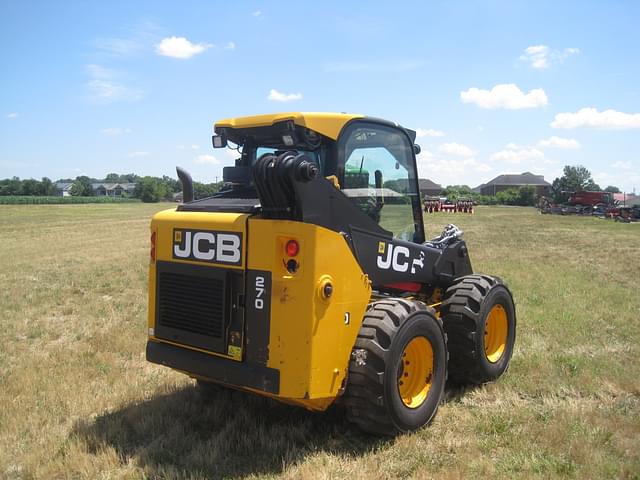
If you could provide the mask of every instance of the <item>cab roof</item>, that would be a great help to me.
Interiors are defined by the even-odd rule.
[[[214,124],[214,129],[223,128],[243,129],[259,127],[267,127],[280,122],[289,121],[293,121],[295,125],[305,127],[332,139],[336,140],[343,127],[351,120],[355,119],[366,118],[361,114],[331,113],[319,112],[287,112],[281,113],[268,114],[231,118],[218,121]]]

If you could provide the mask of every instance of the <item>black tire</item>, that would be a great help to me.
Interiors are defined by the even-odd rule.
[[[500,377],[508,367],[513,351],[516,334],[516,314],[512,295],[500,278],[485,275],[469,275],[461,278],[446,290],[441,308],[444,328],[448,336],[449,358],[449,377],[456,384],[480,384],[492,381]],[[496,305],[501,306],[506,315],[507,332],[503,350],[498,358],[491,362],[485,351],[485,337],[486,325],[489,314]]]
[[[348,383],[343,400],[347,413],[347,419],[367,432],[380,435],[394,435],[415,430],[429,423],[436,413],[443,396],[447,372],[447,359],[446,338],[441,321],[436,318],[433,310],[426,307],[423,303],[399,299],[390,299],[371,303],[365,315],[350,361]],[[426,382],[430,381],[425,398],[412,407],[406,405],[400,395],[400,387],[404,368],[403,354],[408,344],[415,339],[420,343],[430,346],[433,360]]]

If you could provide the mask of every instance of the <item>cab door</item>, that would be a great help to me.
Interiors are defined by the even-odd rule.
[[[417,243],[424,243],[424,231],[418,186],[415,155],[412,140],[404,129],[395,126],[366,121],[356,121],[349,124],[343,131],[338,139],[337,154],[339,178],[343,193],[361,210],[386,230],[392,233],[394,239]]]

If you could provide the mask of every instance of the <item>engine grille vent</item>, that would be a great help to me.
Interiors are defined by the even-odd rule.
[[[227,324],[228,298],[224,270],[208,267],[195,268],[191,266],[167,263],[165,269],[158,265],[156,336],[161,338],[215,351],[224,351],[225,341],[225,331]],[[187,271],[180,272],[181,267]]]

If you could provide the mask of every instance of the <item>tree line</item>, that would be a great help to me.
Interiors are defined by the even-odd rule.
[[[85,197],[96,196],[92,183],[135,183],[136,187],[131,195],[123,191],[123,196],[129,196],[147,202],[172,201],[175,194],[182,191],[182,185],[180,181],[167,176],[160,177],[146,176],[141,176],[134,174],[125,174],[109,173],[105,178],[99,179],[86,176],[78,176],[74,178],[65,178],[54,181],[44,176],[41,180],[31,179],[22,179],[15,177],[0,180],[0,196],[54,196],[58,194],[56,183],[72,183],[69,192],[72,196]],[[194,195],[196,199],[208,197],[218,192],[223,182],[209,183],[194,182]]]
[[[175,194],[182,191],[181,181],[167,176],[160,177],[146,176],[142,177],[132,173],[128,174],[109,173],[103,180],[84,176],[78,176],[74,178],[60,179],[55,182],[44,176],[41,180],[13,178],[0,180],[0,196],[53,196],[57,194],[56,183],[63,182],[72,183],[70,194],[74,196],[96,196],[91,183],[136,183],[132,197],[147,202],[172,201]],[[500,191],[494,196],[481,195],[475,192],[467,185],[448,185],[440,194],[454,201],[460,198],[470,198],[479,204],[492,205],[496,204],[530,206],[535,205],[538,200],[534,186],[524,186]],[[561,177],[555,178],[551,186],[551,198],[558,203],[565,203],[571,193],[579,191],[601,191],[601,187],[594,181],[589,170],[578,164],[577,166],[565,166]],[[209,183],[194,182],[194,198],[199,199],[211,196],[220,190],[223,182]],[[406,182],[394,180],[385,182],[384,187],[406,192],[408,186]],[[607,186],[604,191],[620,194],[620,189],[615,186]]]
[[[534,186],[528,186],[514,187],[497,192],[495,196],[487,196],[474,192],[468,185],[451,185],[442,190],[441,194],[451,200],[456,200],[460,198],[472,198],[477,204],[490,205],[509,205],[532,206],[536,205],[538,197]],[[566,165],[563,170],[563,175],[555,179],[551,184],[550,195],[555,203],[566,203],[571,193],[582,191],[604,191],[614,193],[622,193],[617,186],[608,186],[603,190],[593,179],[589,170],[581,165],[572,166]]]

